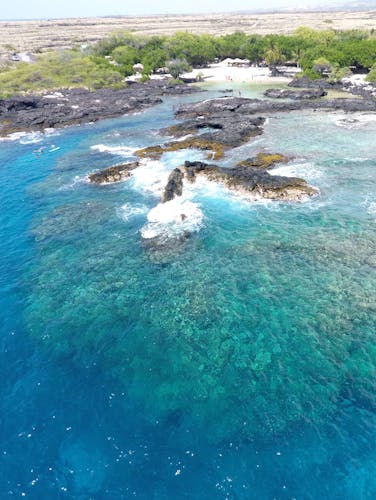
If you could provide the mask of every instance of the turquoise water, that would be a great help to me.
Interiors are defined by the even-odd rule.
[[[186,222],[193,235],[182,242],[175,221],[151,218],[150,211],[159,204],[160,191],[169,171],[186,159],[202,158],[201,152],[182,152],[166,155],[161,162],[146,162],[131,181],[110,186],[92,186],[85,181],[87,173],[130,158],[134,149],[163,141],[157,130],[172,123],[172,109],[183,99],[169,98],[161,105],[137,115],[56,131],[47,136],[31,135],[0,143],[1,227],[0,299],[1,303],[0,497],[99,499],[138,498],[259,499],[366,499],[376,497],[375,409],[376,229],[375,149],[376,118],[364,115],[356,124],[348,124],[340,114],[294,113],[269,118],[264,135],[228,154],[222,164],[230,164],[262,149],[294,156],[293,163],[275,170],[284,175],[300,175],[319,188],[321,196],[300,204],[248,202],[208,183],[188,189],[182,202],[192,210]],[[148,229],[163,236],[163,245],[153,249],[140,238]],[[39,158],[32,152],[42,145],[48,146]]]

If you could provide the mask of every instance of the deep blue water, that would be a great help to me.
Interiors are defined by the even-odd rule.
[[[261,137],[227,155],[223,162],[228,165],[262,149],[294,156],[293,163],[275,170],[284,175],[300,175],[321,190],[318,197],[300,204],[249,202],[208,184],[192,187],[182,201],[189,214],[186,224],[194,231],[188,240],[178,244],[173,236],[180,228],[173,219],[152,221],[149,211],[158,205],[161,187],[171,169],[187,159],[204,157],[192,151],[165,155],[161,162],[146,162],[131,181],[111,186],[92,186],[85,181],[88,172],[131,158],[132,149],[164,141],[157,131],[172,122],[172,110],[181,100],[169,97],[162,105],[137,115],[65,129],[42,136],[30,134],[17,140],[0,142],[1,230],[0,294],[1,322],[0,497],[47,499],[189,498],[206,499],[370,499],[376,496],[376,457],[375,378],[376,260],[375,117],[359,115],[356,124],[348,124],[340,114],[293,113],[270,118]],[[150,230],[167,237],[166,245],[156,250],[145,245],[140,235]],[[43,145],[47,147],[39,157],[33,151]]]

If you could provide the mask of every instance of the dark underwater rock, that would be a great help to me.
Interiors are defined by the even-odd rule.
[[[131,171],[139,166],[139,162],[132,162],[130,163],[121,164],[109,167],[103,170],[89,174],[89,181],[93,183],[99,184],[112,183],[119,182],[128,178],[132,175]]]

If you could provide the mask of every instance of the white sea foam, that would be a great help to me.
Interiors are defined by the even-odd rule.
[[[309,181],[315,179],[322,178],[323,173],[316,165],[310,162],[303,162],[299,163],[295,163],[274,168],[269,171],[272,175],[276,175],[290,177],[301,177]]]
[[[354,162],[365,162],[370,160],[370,158],[366,157],[345,157],[344,159],[345,161]]]
[[[335,124],[340,127],[349,129],[360,128],[372,124],[376,124],[376,114],[367,114],[355,113],[350,115],[342,114],[338,114],[333,117]]]
[[[204,217],[199,204],[186,199],[182,197],[178,197],[168,202],[159,204],[150,211],[147,216],[148,222],[141,230],[141,234],[144,239],[152,239],[157,238],[162,240],[179,237],[187,233],[191,233],[199,231],[203,224]]]
[[[45,138],[54,135],[59,135],[59,133],[56,129],[52,128],[47,128],[42,131],[38,131],[28,132],[24,131],[12,133],[7,136],[0,139],[0,141],[19,141],[19,143],[25,145],[30,144],[34,144],[42,142]]]
[[[101,153],[106,153],[126,157],[133,156],[133,154],[137,149],[138,148],[134,148],[125,146],[111,146],[103,144],[92,145],[90,149],[95,150]]]
[[[163,162],[155,160],[150,160],[146,159],[141,161],[140,167],[134,170],[130,182],[131,185],[136,189],[146,193],[155,195],[159,197],[161,196],[167,183],[168,178],[171,171]]]
[[[42,133],[40,132],[32,132],[19,139],[20,144],[25,144],[23,145],[30,144],[36,144],[42,142],[44,139],[44,137]]]
[[[189,134],[182,136],[178,138],[174,138],[174,141],[177,142],[182,142],[191,137],[193,137],[193,134]]]
[[[127,221],[134,216],[139,215],[146,214],[148,210],[148,207],[144,205],[140,204],[125,203],[123,206],[117,209],[117,213],[119,217],[125,221]]]
[[[376,216],[376,201],[374,197],[375,196],[367,196],[361,205],[364,207],[369,215]]]
[[[0,141],[16,141],[26,136],[27,134],[27,132],[16,132],[3,137],[2,138],[1,136]]]
[[[367,211],[370,215],[375,215],[376,217],[376,202],[374,201],[372,202],[370,202],[368,206]]]
[[[89,182],[87,176],[82,176],[76,175],[71,182],[63,185],[59,188],[59,191],[64,191],[74,189],[77,185],[87,183]]]

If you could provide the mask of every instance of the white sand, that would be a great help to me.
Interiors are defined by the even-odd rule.
[[[206,81],[221,82],[246,82],[244,83],[253,82],[270,82],[281,83],[290,81],[292,77],[291,78],[283,77],[271,77],[269,67],[254,67],[256,66],[239,67],[229,66],[225,63],[212,64],[209,68],[194,69],[192,72],[181,75],[185,78],[195,78],[199,74],[203,75],[203,79]]]
[[[223,62],[212,64],[208,67],[204,68],[195,68],[190,72],[182,75],[183,78],[191,78],[196,79],[198,74],[202,76],[203,81],[213,82],[246,83],[252,82],[259,83],[286,83],[290,81],[296,73],[301,71],[297,68],[287,68],[285,69],[291,73],[291,77],[272,77],[268,67],[247,66],[243,67],[230,66]],[[138,73],[127,78],[126,81],[139,81],[142,74]],[[152,74],[150,79],[163,79],[172,75],[162,74],[164,75]]]

